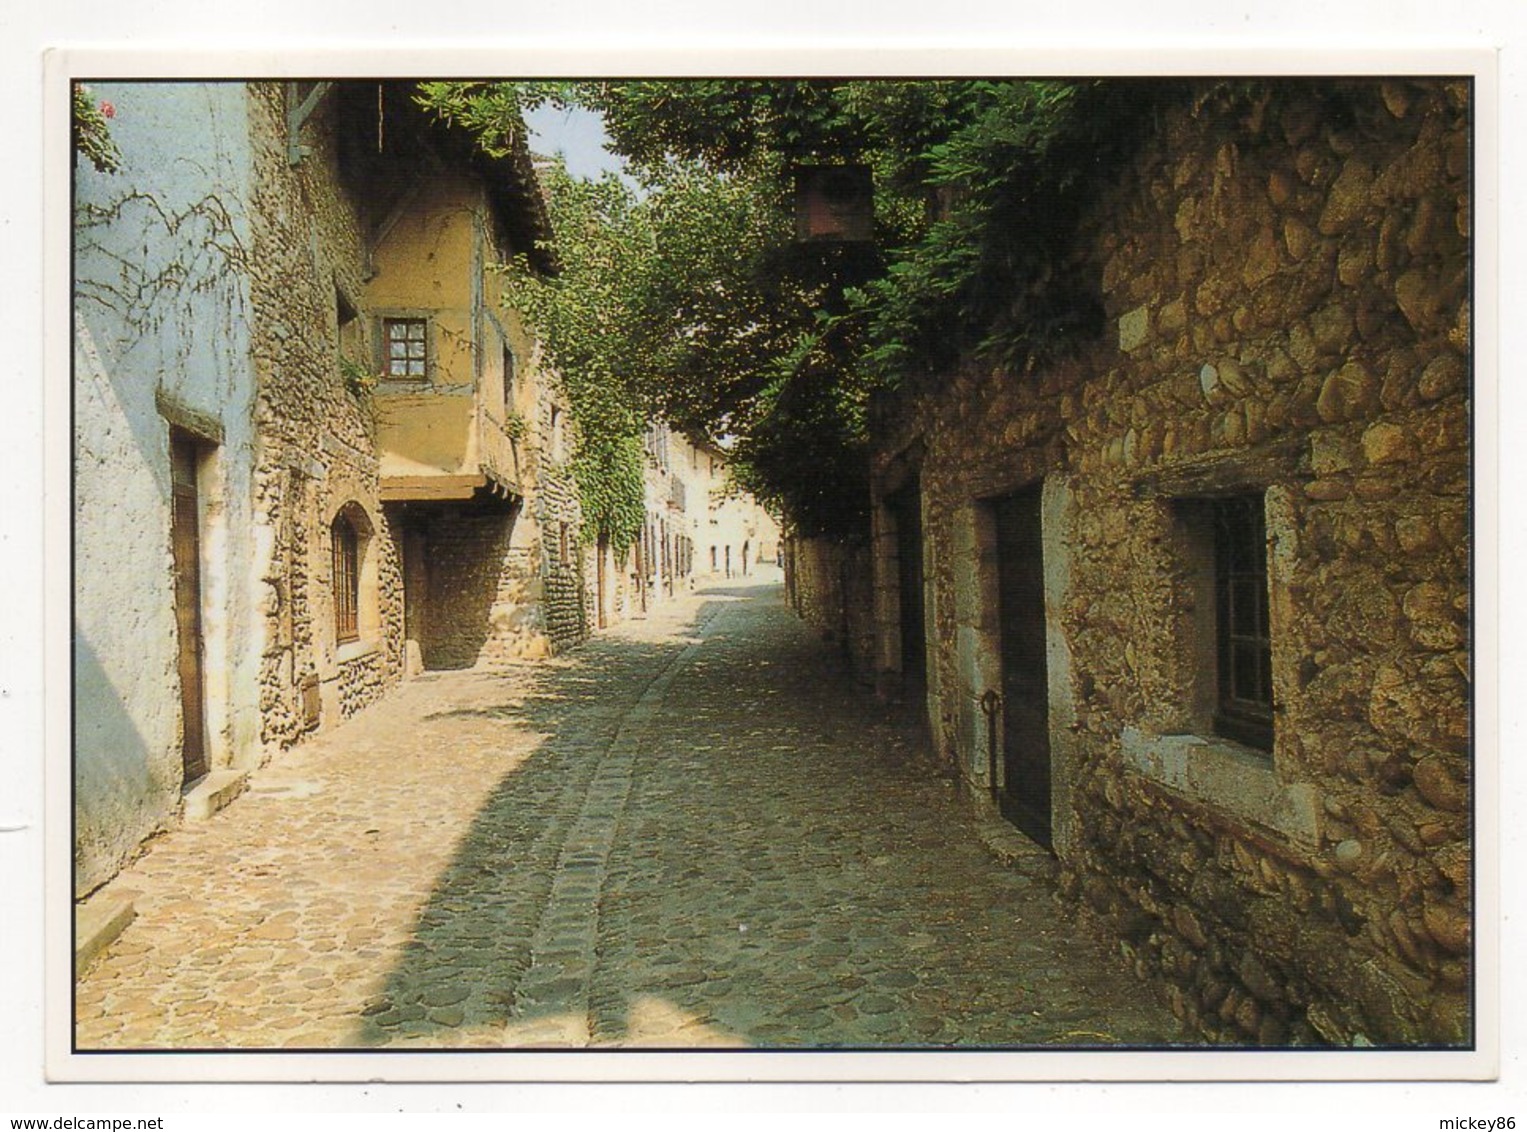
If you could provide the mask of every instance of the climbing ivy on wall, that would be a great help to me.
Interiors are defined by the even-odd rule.
[[[618,555],[635,542],[644,519],[644,404],[621,367],[619,353],[612,349],[616,329],[627,324],[627,304],[621,290],[632,249],[620,238],[629,201],[620,183],[612,178],[597,182],[575,180],[558,163],[541,171],[559,245],[560,273],[550,277],[533,272],[523,257],[514,265],[507,295],[540,339],[544,363],[553,369],[566,392],[576,424],[572,463],[580,494],[586,539],[607,539]]]
[[[511,278],[506,298],[535,331],[544,363],[566,391],[575,423],[572,469],[578,485],[586,541],[607,540],[619,555],[637,540],[645,516],[643,435],[646,409],[612,348],[612,332],[627,321],[623,280],[633,262],[630,242],[625,238],[632,198],[616,177],[592,182],[571,178],[559,162],[552,162],[538,172],[557,240],[560,271],[551,277],[534,270],[526,253],[506,268]],[[554,83],[421,82],[418,101],[443,119],[471,131],[484,151],[495,156],[511,155],[523,140],[523,108],[559,96],[564,87]]]

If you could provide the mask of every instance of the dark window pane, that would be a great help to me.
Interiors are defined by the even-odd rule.
[[[1222,735],[1271,751],[1273,713],[1265,525],[1261,495],[1215,500],[1214,509],[1219,691],[1215,726]]]
[[[1242,575],[1230,579],[1231,606],[1229,631],[1236,636],[1257,636],[1259,627],[1258,611],[1259,605],[1257,595],[1259,579],[1253,576]]]
[[[345,517],[339,516],[331,527],[331,538],[333,573],[333,593],[337,640],[343,642],[355,640],[358,636],[358,537],[354,528]]]
[[[1238,643],[1232,644],[1231,683],[1231,696],[1237,700],[1257,702],[1260,686],[1259,672],[1260,648],[1254,643]]]

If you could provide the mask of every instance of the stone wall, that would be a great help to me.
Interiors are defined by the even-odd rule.
[[[1140,975],[1165,980],[1175,1010],[1213,1038],[1301,1044],[1466,1044],[1471,1038],[1469,85],[1460,82],[1286,82],[1257,98],[1204,87],[1195,103],[1168,112],[1085,224],[1077,269],[1096,279],[1107,316],[1107,337],[1027,377],[971,367],[902,412],[921,442],[931,723],[938,748],[975,784],[986,756],[971,708],[1001,658],[991,605],[990,499],[1044,481],[1045,607],[1056,840],[1067,891],[1108,923]],[[1205,501],[1232,493],[1260,496],[1267,526],[1275,742],[1265,755],[1216,734],[1203,703],[1214,695],[1212,599],[1200,513]],[[820,622],[814,596],[840,601],[823,575],[828,556],[794,557],[796,601]]]
[[[258,388],[255,417],[260,442],[256,462],[255,487],[266,646],[259,679],[265,742],[279,747],[291,744],[312,725],[303,690],[315,680],[322,687],[323,726],[347,716],[401,678],[403,665],[401,569],[379,500],[372,406],[367,397],[348,388],[339,368],[339,296],[361,315],[365,260],[359,204],[340,183],[332,99],[322,104],[301,135],[310,152],[298,166],[289,164],[283,83],[249,83],[256,186],[253,214],[257,254],[251,259],[252,337]],[[338,646],[334,625],[329,527],[341,509],[353,505],[364,514],[365,531],[360,602],[362,641],[371,648],[364,664]]]
[[[341,718],[348,718],[378,698],[386,688],[386,669],[381,652],[372,651],[363,655],[342,660],[338,664],[338,695]]]
[[[866,684],[872,682],[875,645],[872,572],[869,544],[865,541],[796,535],[785,540],[784,555],[786,600],[794,611],[818,632],[829,646],[839,652],[856,676]]]
[[[427,557],[422,582],[425,588],[413,616],[419,620],[418,631],[424,668],[451,669],[542,657],[547,648],[538,548],[525,543],[521,505],[494,499],[470,505],[432,505],[426,518],[412,520],[421,530]]]
[[[538,404],[537,488],[533,504],[540,539],[542,616],[546,636],[554,652],[570,647],[584,640],[597,622],[597,598],[591,549],[583,545],[581,503],[570,459],[574,443],[571,420],[564,406],[548,395]],[[554,410],[560,426],[553,424]],[[566,561],[562,558],[565,541]]]

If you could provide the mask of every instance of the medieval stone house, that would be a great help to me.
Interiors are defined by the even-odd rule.
[[[582,636],[589,622],[576,493],[567,470],[567,407],[507,304],[499,265],[523,251],[540,271],[555,266],[538,245],[550,232],[527,152],[487,159],[468,138],[425,118],[406,83],[103,83],[95,93],[112,101],[121,172],[75,171],[75,888],[84,894],[108,880],[145,837],[187,813],[214,809],[267,754],[355,712],[412,671],[539,653]]]
[[[761,563],[773,567],[780,546],[778,523],[756,499],[730,482],[726,451],[713,443],[688,437],[662,421],[652,421],[646,431],[644,498],[646,518],[637,541],[628,553],[621,578],[629,580],[621,607],[625,615],[639,614],[697,586],[754,574]]]
[[[1471,91],[1467,81],[1286,81],[1254,100],[1218,99],[1208,84],[1159,119],[1131,164],[1091,209],[1076,243],[1076,270],[1093,281],[1107,319],[1103,337],[1028,376],[972,366],[883,406],[876,426],[871,544],[796,543],[791,549],[791,598],[889,691],[924,700],[935,750],[973,791],[1059,859],[1065,891],[1107,922],[1140,974],[1163,980],[1175,1010],[1209,1035],[1271,1044],[1462,1045],[1472,1037],[1471,606]]]
[[[761,565],[766,572],[777,565],[780,548],[780,532],[778,522],[750,493],[740,489],[730,478],[728,453],[714,444],[701,443],[689,447],[697,488],[702,493],[704,512],[698,526],[697,574],[708,580],[754,576]]]
[[[705,499],[695,488],[688,442],[664,421],[649,420],[643,438],[643,521],[634,544],[627,550],[618,572],[621,589],[619,604],[621,617],[641,616],[689,589],[694,570],[694,537],[697,526],[696,514]]]

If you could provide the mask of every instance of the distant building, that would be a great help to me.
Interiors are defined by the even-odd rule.
[[[731,480],[725,451],[713,445],[701,443],[692,447],[691,458],[697,482],[704,494],[705,506],[704,518],[697,537],[701,550],[698,572],[707,579],[754,576],[763,566],[766,571],[779,566],[781,538],[778,522],[751,494],[742,490]]]
[[[598,547],[600,626],[640,616],[690,590],[727,578],[757,575],[760,565],[767,572],[778,565],[780,538],[777,523],[754,498],[731,483],[724,450],[712,444],[691,439],[660,421],[651,421],[644,436],[644,520],[637,539],[617,563],[609,547]]]

